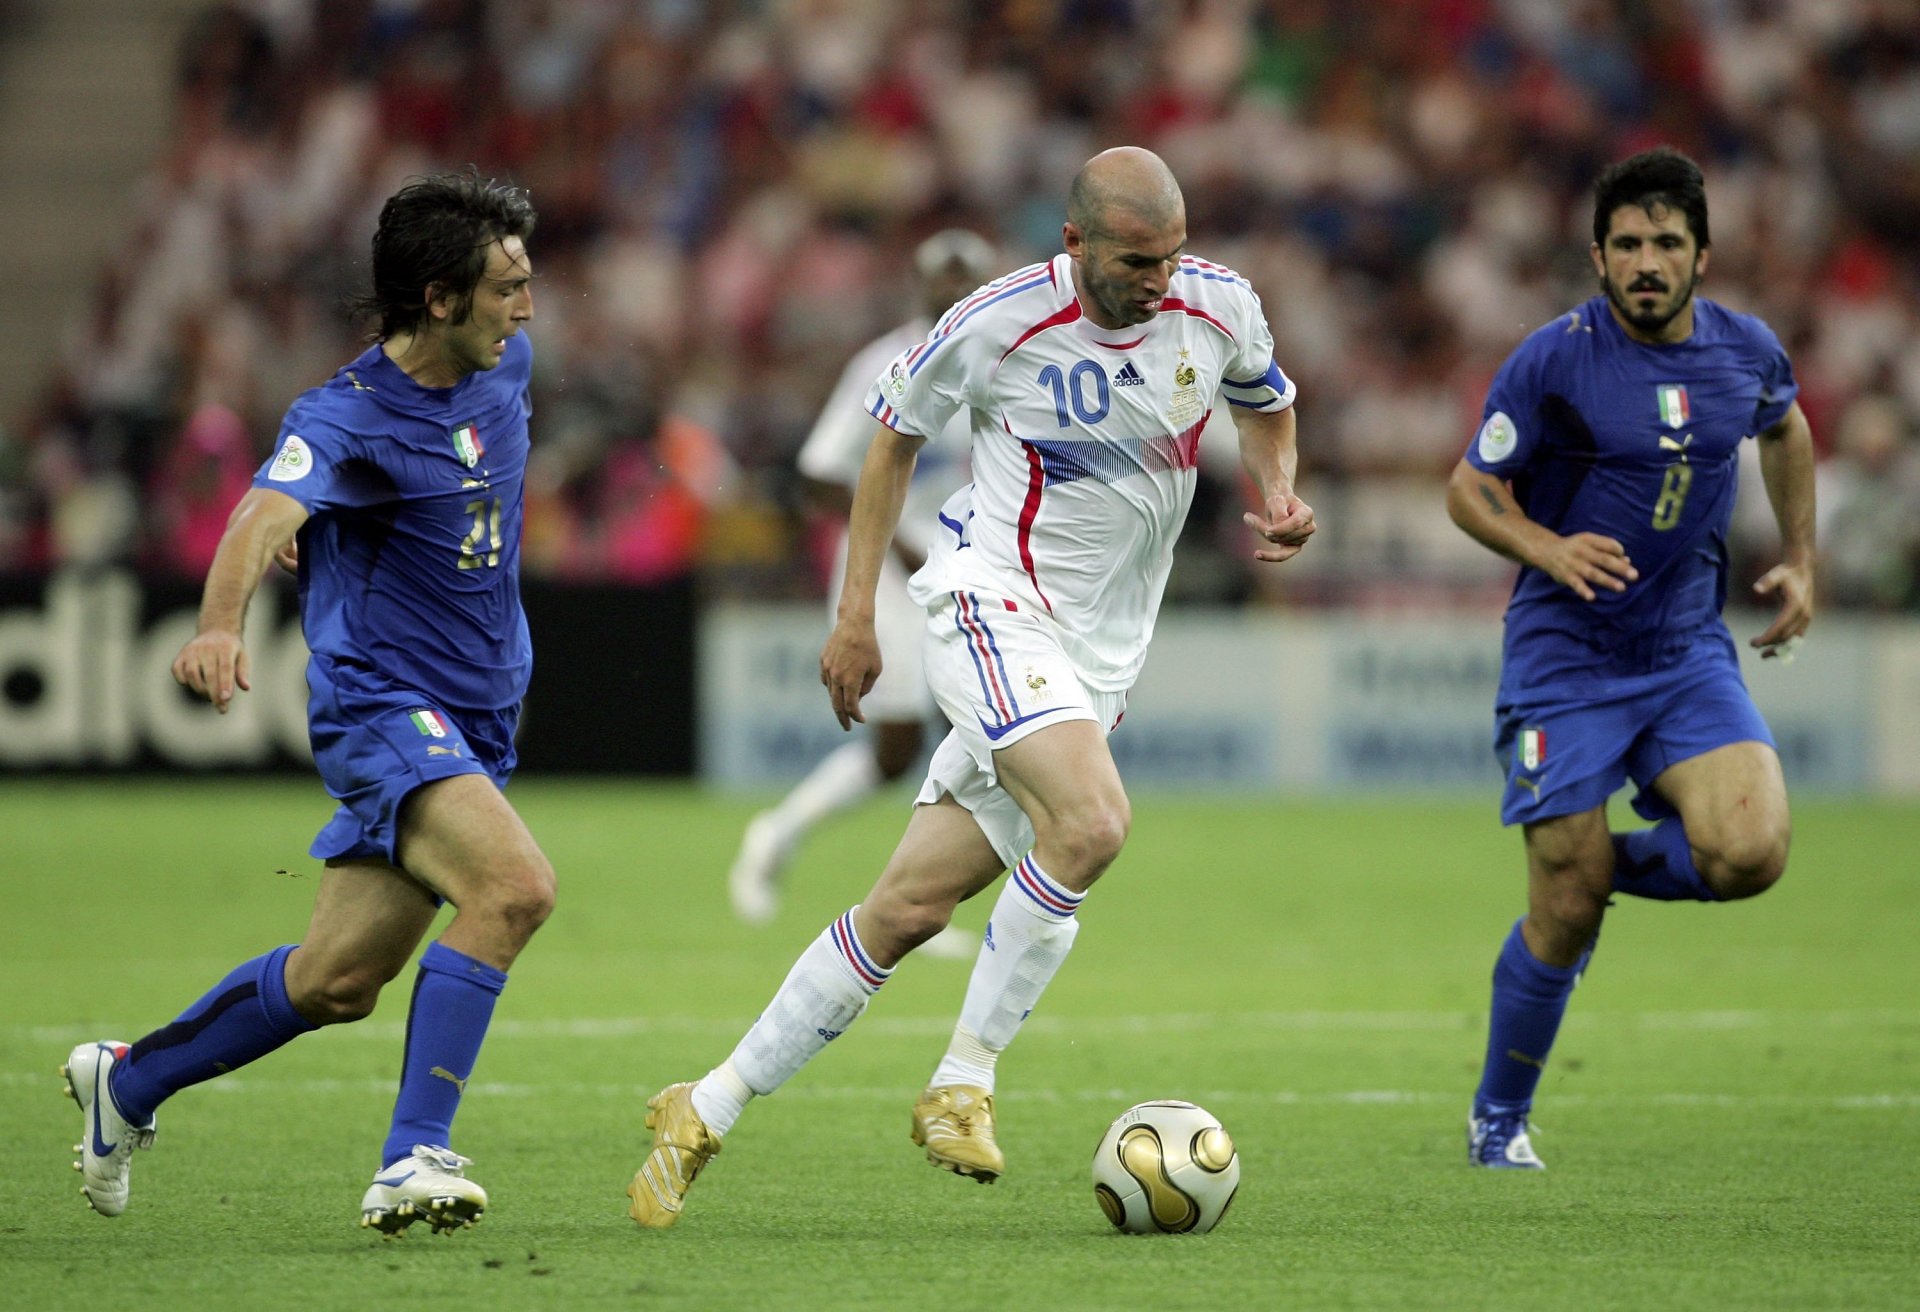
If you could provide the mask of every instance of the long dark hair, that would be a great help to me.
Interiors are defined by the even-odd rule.
[[[412,178],[384,203],[372,241],[372,290],[351,303],[354,314],[378,318],[377,338],[383,340],[418,327],[426,316],[429,289],[453,293],[458,302],[452,322],[463,323],[471,312],[471,296],[484,272],[492,244],[511,236],[526,240],[533,232],[537,217],[526,190],[507,183],[482,179],[471,165],[467,169]]]

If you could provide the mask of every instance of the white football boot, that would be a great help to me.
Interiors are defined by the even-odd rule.
[[[465,1178],[464,1170],[472,1161],[441,1146],[415,1145],[411,1155],[376,1173],[361,1205],[361,1227],[373,1228],[390,1238],[402,1235],[414,1221],[425,1220],[435,1232],[444,1233],[474,1225],[484,1214],[489,1200],[486,1192],[479,1184]]]
[[[973,961],[977,958],[980,946],[980,939],[977,935],[953,925],[949,925],[933,937],[920,945],[915,952],[928,957],[940,959]]]
[[[83,1138],[73,1149],[79,1156],[72,1166],[84,1176],[81,1191],[90,1207],[105,1217],[122,1215],[128,1205],[130,1167],[133,1150],[150,1148],[156,1132],[153,1120],[144,1126],[132,1126],[121,1114],[109,1092],[109,1078],[113,1065],[127,1055],[129,1045],[116,1041],[99,1041],[75,1046],[60,1072],[67,1084],[67,1092],[83,1112]]]
[[[748,925],[762,925],[771,920],[779,908],[781,876],[795,846],[792,836],[784,832],[771,812],[762,812],[750,820],[743,833],[740,847],[728,876],[729,897],[736,917]]]

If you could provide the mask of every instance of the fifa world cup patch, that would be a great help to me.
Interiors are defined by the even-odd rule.
[[[484,447],[480,440],[476,427],[471,422],[455,428],[450,435],[455,452],[467,467],[472,468],[484,454]]]
[[[312,470],[314,462],[309,448],[302,438],[294,434],[288,434],[266,473],[268,480],[278,482],[293,482],[305,477]]]
[[[1477,447],[1481,460],[1488,464],[1497,464],[1513,454],[1517,447],[1519,436],[1513,420],[1502,411],[1494,411],[1484,422],[1477,437]]]
[[[1519,757],[1522,768],[1528,771],[1537,771],[1544,763],[1547,752],[1547,737],[1544,729],[1526,728],[1521,731],[1519,738]]]

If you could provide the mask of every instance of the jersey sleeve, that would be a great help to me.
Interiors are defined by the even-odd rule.
[[[940,322],[927,340],[899,353],[868,389],[865,408],[868,414],[899,433],[929,439],[939,436],[954,416],[969,400],[978,380],[983,335],[974,329],[974,322],[963,317],[956,323]]]
[[[311,407],[297,402],[282,424],[274,455],[256,472],[251,485],[282,493],[301,503],[312,514],[331,509],[368,504],[366,480],[354,477],[353,466],[359,454],[357,441],[312,411]]]
[[[1761,393],[1754,417],[1752,432],[1757,435],[1770,429],[1784,418],[1798,395],[1799,387],[1786,352],[1771,328],[1757,319],[1751,319],[1757,345],[1760,349],[1759,366]]]
[[[1523,342],[1502,365],[1489,389],[1478,432],[1467,450],[1466,459],[1478,470],[1505,479],[1527,468],[1539,446],[1541,401],[1549,363],[1547,338],[1538,333]]]
[[[1233,406],[1276,413],[1291,406],[1297,395],[1294,383],[1283,374],[1273,356],[1273,338],[1257,296],[1248,289],[1242,316],[1242,331],[1235,338],[1237,349],[1223,371],[1219,394]]]
[[[875,419],[863,406],[870,401],[875,377],[892,359],[889,352],[868,347],[859,352],[845,368],[796,458],[799,472],[815,480],[839,484],[851,489],[857,482],[873,432]]]

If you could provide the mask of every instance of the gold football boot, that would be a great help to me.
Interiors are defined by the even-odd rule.
[[[912,1142],[925,1148],[928,1163],[984,1183],[991,1183],[1005,1171],[1004,1155],[996,1144],[992,1094],[977,1086],[955,1085],[927,1088],[913,1107]]]
[[[651,1228],[666,1228],[678,1221],[686,1194],[697,1175],[722,1147],[720,1138],[710,1132],[690,1102],[694,1081],[669,1085],[648,1101],[645,1125],[656,1132],[651,1151],[626,1190],[631,1200],[630,1215],[638,1224]]]

